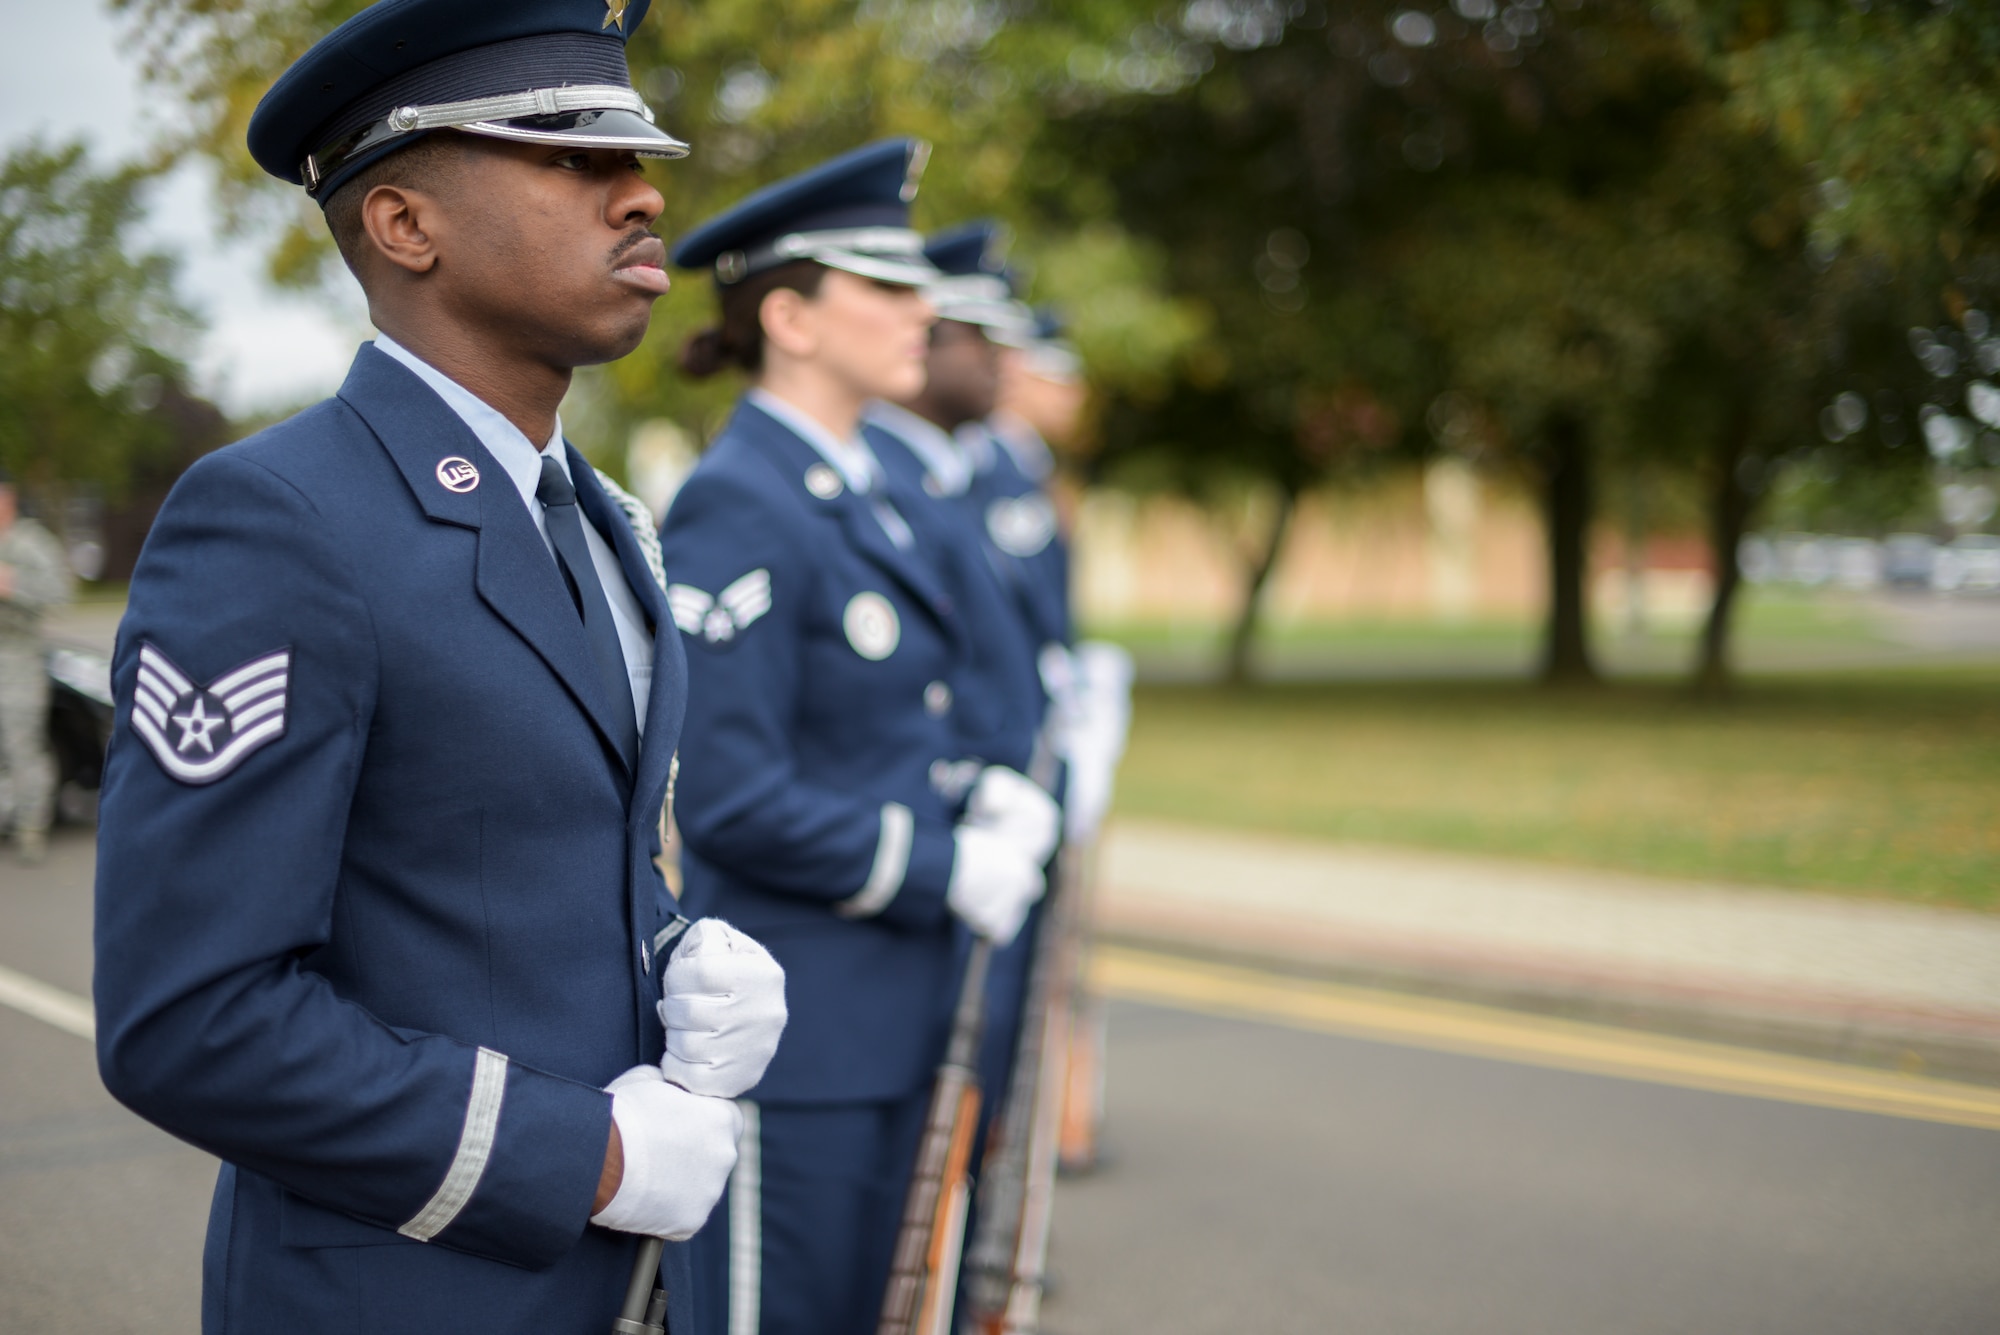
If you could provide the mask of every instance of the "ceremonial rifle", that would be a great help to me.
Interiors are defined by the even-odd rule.
[[[1083,926],[1081,880],[1083,849],[1067,845],[1057,860],[1057,888],[1044,909],[1029,975],[1022,1030],[1014,1058],[1006,1106],[990,1132],[990,1148],[980,1174],[980,1212],[968,1258],[968,1311],[977,1335],[1034,1335],[1041,1301],[1079,977]]]
[[[664,1335],[668,1293],[657,1284],[664,1245],[663,1239],[648,1236],[640,1238],[640,1244],[628,1282],[628,1291],[619,1315],[614,1321],[611,1335]],[[677,913],[654,937],[653,956],[663,980],[668,956],[679,939],[693,925],[691,920]],[[663,811],[662,820],[663,844],[666,818]]]
[[[944,1058],[939,1067],[895,1248],[876,1335],[949,1335],[970,1194],[969,1168],[980,1105],[977,1065],[985,1014],[987,981],[994,947],[988,938],[974,937]]]
[[[1069,965],[1071,985],[1057,1165],[1063,1174],[1080,1174],[1096,1168],[1104,1114],[1105,1069],[1108,1017],[1103,994],[1089,983],[1084,967],[1098,881],[1097,843],[1093,840],[1076,853],[1074,900],[1070,910],[1074,937]]]

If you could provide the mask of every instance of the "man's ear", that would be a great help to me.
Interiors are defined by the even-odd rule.
[[[759,307],[759,320],[767,343],[792,357],[809,357],[817,350],[818,334],[815,323],[810,317],[810,302],[797,290],[787,287],[777,287],[764,296]]]
[[[392,264],[412,274],[428,273],[438,262],[435,233],[438,220],[438,202],[433,196],[405,187],[384,184],[373,187],[361,203],[360,214],[362,225],[373,248]]]

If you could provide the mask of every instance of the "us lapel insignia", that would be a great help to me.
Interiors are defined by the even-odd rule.
[[[141,643],[136,688],[129,717],[132,728],[168,776],[190,786],[208,785],[228,775],[253,753],[284,734],[288,721],[290,648],[267,653],[203,685],[196,684],[151,641]]]
[[[996,501],[987,511],[986,524],[990,538],[1001,551],[1018,558],[1033,557],[1047,547],[1056,534],[1057,524],[1053,509],[1047,498],[1036,492],[1015,499]]]
[[[480,474],[475,465],[463,457],[451,456],[440,461],[436,468],[436,479],[449,491],[460,494],[471,492],[479,486]]]
[[[809,493],[821,500],[832,500],[839,496],[845,487],[838,473],[831,467],[822,463],[812,465],[805,471],[803,482]]]

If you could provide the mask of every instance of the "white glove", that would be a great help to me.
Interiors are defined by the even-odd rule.
[[[982,771],[971,794],[963,824],[988,830],[1011,841],[1024,857],[1038,867],[1046,863],[1053,852],[1061,830],[1061,812],[1047,792],[1021,773],[1002,766],[988,766]]]
[[[699,1096],[666,1081],[657,1067],[649,1064],[630,1069],[606,1087],[613,1097],[612,1116],[622,1144],[624,1176],[612,1200],[590,1221],[606,1229],[683,1241],[703,1226],[726,1186],[737,1157],[744,1118],[735,1103],[725,1099]]]
[[[1066,826],[1069,837],[1082,844],[1093,839],[1111,803],[1116,772],[1124,751],[1129,724],[1132,665],[1129,655],[1117,646],[1094,642],[1080,645],[1072,657],[1074,688],[1063,739],[1069,770],[1066,798]]]
[[[992,829],[963,823],[954,830],[955,854],[947,892],[947,906],[979,935],[1002,947],[1012,942],[1022,926],[1031,906],[1045,894],[1046,882],[1040,863],[1030,860],[1012,839]]]
[[[680,938],[662,973],[663,998],[656,1007],[666,1031],[666,1051],[659,1065],[666,1079],[695,1094],[735,1099],[760,1081],[776,1050],[787,1019],[783,969],[762,945],[718,918],[698,921]]]

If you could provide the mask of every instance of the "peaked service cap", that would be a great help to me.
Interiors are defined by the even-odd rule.
[[[685,157],[687,145],[653,124],[653,113],[631,84],[624,43],[648,12],[649,0],[380,0],[315,42],[270,88],[251,117],[247,139],[252,157],[272,176],[301,185],[321,203],[359,170],[434,130],[445,129],[520,142],[629,150],[647,157]]]
[[[923,140],[896,138],[869,144],[761,189],[685,234],[671,250],[673,264],[688,270],[711,269],[718,285],[728,287],[753,275],[800,259],[885,282],[921,287],[938,276],[936,268],[924,258],[922,236],[909,227],[909,210],[930,152]]]
[[[1031,311],[1032,326],[1029,338],[1022,345],[1025,362],[1030,372],[1042,378],[1060,383],[1073,383],[1082,378],[1084,366],[1076,347],[1065,336],[1068,330],[1068,322],[1056,308],[1045,306]]]
[[[941,231],[925,239],[924,254],[942,274],[925,287],[925,294],[941,319],[980,326],[993,340],[1012,346],[1023,346],[1032,335],[1032,313],[1014,298],[1012,277],[1005,263],[1005,251],[1011,234],[1004,224],[991,220],[978,220]]]

